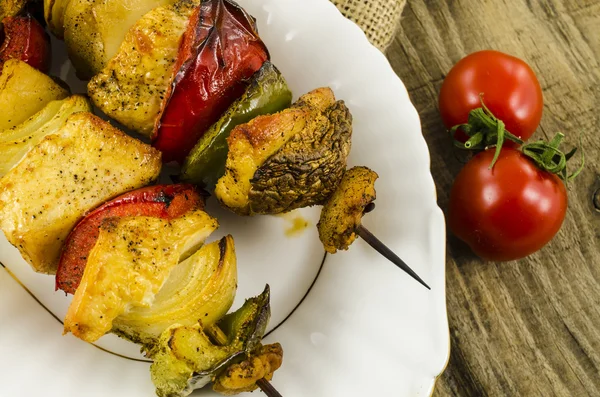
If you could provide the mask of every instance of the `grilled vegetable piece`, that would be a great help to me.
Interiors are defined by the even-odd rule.
[[[88,80],[105,68],[112,57],[116,54],[124,40],[129,29],[148,12],[157,7],[165,6],[175,3],[177,0],[70,0],[64,14],[64,39],[68,49],[70,58],[77,71],[77,75],[82,79]]]
[[[36,146],[12,169],[0,181],[0,226],[10,243],[19,248],[22,255],[32,266],[35,271],[43,273],[55,273],[63,243],[69,232],[86,212],[109,199],[125,192],[148,184],[158,177],[161,166],[160,153],[149,146],[126,135],[90,113],[82,112],[70,116],[62,127],[54,134],[47,136]]]
[[[41,110],[51,101],[63,99],[69,95],[68,91],[48,76],[42,73],[30,66],[26,63],[16,59],[12,59],[5,62],[0,75],[0,131],[14,127],[22,123]]]
[[[342,176],[350,150],[352,127],[352,116],[342,101],[336,101],[332,91],[328,88],[320,88],[303,96],[292,107],[274,115],[258,117],[246,124],[238,126],[232,131],[227,141],[229,147],[225,175],[219,179],[215,191],[216,196],[224,206],[241,215],[266,214],[276,214],[307,206],[322,204],[334,190]]]
[[[252,187],[249,193],[249,201],[253,212],[260,214],[273,214],[291,211],[295,209],[324,203],[337,186],[346,166],[351,144],[351,116],[347,107],[341,102],[336,102],[323,113],[316,121],[315,126],[306,128],[298,135],[289,140],[281,149],[258,168],[251,181]]]
[[[207,188],[213,189],[217,181],[225,172],[225,163],[228,151],[227,140],[232,129],[238,125],[248,122],[258,116],[278,112],[290,106],[292,95],[283,77],[273,64],[267,61],[253,77],[244,94],[232,104],[225,114],[202,136],[185,160],[182,169],[181,176],[182,180],[202,185]]]
[[[102,205],[91,212],[77,224],[66,239],[58,266],[56,277],[56,290],[61,289],[70,294],[74,294],[82,278],[89,253],[96,243],[99,233],[99,228],[104,219],[113,217],[136,216],[149,216],[167,219],[173,219],[179,217],[192,210],[204,208],[204,194],[191,185],[179,184],[177,185],[163,185],[151,186],[135,190],[124,194]]]
[[[156,353],[151,356],[153,363],[150,370],[152,380],[156,388],[156,394],[160,397],[179,397],[188,396],[192,391],[203,387],[211,381],[212,369],[218,367],[220,363],[224,362],[240,353],[241,348],[235,349],[228,347],[216,346],[212,344],[200,325],[190,326],[173,325],[162,334],[156,347]]]
[[[27,4],[28,0],[2,0],[0,3],[0,21],[7,17],[12,17],[17,15],[24,9],[26,4]]]
[[[183,34],[188,26],[190,18],[200,0],[182,0],[177,4],[156,8],[144,15],[127,33],[117,53],[108,63],[102,71],[92,78],[88,85],[88,92],[94,104],[105,113],[129,128],[149,137],[153,137],[155,124],[159,119],[166,101],[170,96],[172,83],[178,70],[177,63],[179,48]]]
[[[0,68],[8,59],[18,59],[45,73],[49,72],[51,60],[50,38],[41,25],[32,16],[17,16],[0,19],[1,23],[0,30],[3,26],[4,39],[0,32]]]
[[[174,324],[186,326],[192,326],[201,322],[204,327],[212,325],[224,316],[230,308],[234,300],[237,284],[237,272],[234,242],[232,236],[226,236],[220,240],[204,246],[189,258],[176,266],[170,274],[165,284],[156,296],[151,306],[147,307],[135,307],[115,319],[112,331],[125,338],[146,346],[151,346],[157,343],[161,333]]]
[[[376,199],[375,182],[378,178],[378,174],[366,167],[360,166],[346,171],[339,185],[322,209],[320,219],[317,225],[320,239],[326,251],[333,254],[340,250],[346,250],[358,237],[356,230],[361,223],[362,218],[365,208]]]
[[[243,306],[235,312],[224,317],[217,325],[225,332],[227,343],[223,345],[214,345],[209,338],[201,325],[189,326],[174,325],[163,332],[159,341],[148,354],[154,361],[150,369],[152,379],[159,397],[187,396],[194,390],[204,386],[220,373],[260,347],[260,342],[270,318],[270,292],[268,284],[264,292],[258,296],[247,300]]]
[[[283,359],[283,349],[279,343],[261,346],[243,361],[230,366],[214,379],[213,390],[224,395],[235,395],[244,392],[251,392],[258,388],[256,382],[262,379],[271,380],[275,371],[281,366]]]
[[[11,129],[0,132],[0,152],[2,155],[0,158],[0,178],[4,175],[21,160],[26,153],[34,147],[46,136],[54,133],[63,126],[69,116],[75,113],[82,112],[91,112],[91,107],[87,99],[83,96],[75,95],[62,100],[53,101],[49,103],[40,111],[26,121]]]
[[[217,227],[217,221],[201,210],[195,210],[172,220],[146,216],[115,218],[107,218],[102,223],[96,244],[89,254],[83,277],[67,313],[64,323],[64,333],[71,332],[77,337],[92,343],[111,330],[114,319],[136,307],[149,307],[174,267],[184,258],[196,251],[203,242]]]
[[[44,6],[44,17],[50,32],[60,39],[64,38],[64,16],[66,9],[68,5],[72,0],[43,0]]]
[[[254,19],[236,4],[228,0],[204,0],[200,8],[199,13],[195,13],[183,38],[182,49],[179,54],[178,64],[183,66],[179,71],[171,96],[167,102],[155,135],[156,139],[153,145],[163,153],[163,162],[175,161],[181,163],[199,139],[220,117],[235,100],[243,94],[247,86],[247,82],[269,57],[268,51],[258,35]]]

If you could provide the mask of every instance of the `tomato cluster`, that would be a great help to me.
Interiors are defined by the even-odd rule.
[[[457,63],[448,74],[442,86],[439,99],[440,112],[447,128],[451,130],[459,146],[482,149],[466,165],[458,175],[451,190],[448,217],[450,229],[457,237],[466,242],[477,255],[484,259],[502,261],[519,259],[536,252],[549,242],[559,230],[565,217],[568,199],[565,185],[557,173],[564,179],[567,171],[556,165],[572,155],[564,155],[558,148],[562,134],[549,145],[541,142],[523,146],[522,150],[515,149],[530,138],[540,123],[543,106],[542,89],[532,69],[522,60],[497,51],[480,51],[467,56]],[[503,146],[505,137],[510,140]]]

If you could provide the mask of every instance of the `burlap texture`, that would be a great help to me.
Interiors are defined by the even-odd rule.
[[[402,11],[406,3],[406,0],[331,0],[345,16],[359,25],[373,44],[383,51],[388,47],[392,40],[399,22]]]

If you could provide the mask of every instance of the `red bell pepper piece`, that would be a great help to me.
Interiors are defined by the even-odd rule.
[[[176,161],[181,163],[199,139],[207,130],[245,90],[247,82],[269,57],[268,50],[258,35],[254,19],[236,4],[227,0],[205,0],[191,18],[189,26],[183,38],[178,60],[179,72],[175,79],[170,98],[166,100],[162,116],[156,126],[154,146],[163,152],[164,162]]]
[[[32,17],[26,16],[7,17],[2,20],[3,28],[3,32],[0,32],[0,70],[5,62],[10,59],[18,59],[25,62],[44,73],[48,73],[51,61],[51,55],[50,38],[41,25]]]

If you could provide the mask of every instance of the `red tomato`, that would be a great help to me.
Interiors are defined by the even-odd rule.
[[[543,97],[540,85],[532,69],[523,61],[515,57],[496,51],[487,50],[470,54],[458,62],[449,72],[442,85],[439,98],[439,107],[445,126],[449,129],[456,125],[466,123],[470,111],[481,106],[480,94],[483,93],[483,99],[485,104],[497,118],[503,121],[508,131],[524,140],[528,139],[538,127],[541,119],[543,107]],[[460,130],[455,137],[464,142],[468,138]]]
[[[533,161],[519,151],[511,148],[503,148],[497,162],[491,171],[489,167],[496,149],[490,149],[480,153],[470,160],[457,177],[451,191],[449,210],[449,226],[453,233],[468,244],[475,253],[483,259],[500,261],[515,260],[536,252],[551,240],[561,227],[565,216],[567,205],[567,193],[563,182],[555,175],[540,169]]]

